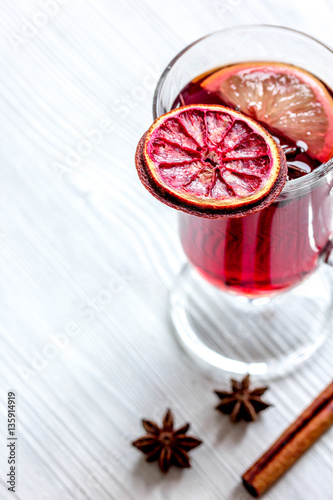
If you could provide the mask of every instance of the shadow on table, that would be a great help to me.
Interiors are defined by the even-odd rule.
[[[152,488],[156,486],[161,484],[161,480],[170,483],[177,483],[181,478],[183,474],[188,469],[182,469],[171,467],[167,474],[162,473],[159,469],[156,463],[150,463],[146,462],[144,458],[141,459],[139,458],[133,470],[133,476],[140,478],[141,481],[144,482],[147,489]]]

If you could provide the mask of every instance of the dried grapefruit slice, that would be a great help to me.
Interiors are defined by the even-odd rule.
[[[304,70],[288,64],[267,62],[246,62],[225,67],[213,73],[202,81],[201,85],[206,91],[217,93],[225,104],[240,111],[267,126],[271,132],[275,130],[296,142],[300,141],[307,143],[309,154],[323,163],[333,156],[333,98],[324,84],[313,75]]]
[[[156,197],[172,207],[191,213],[209,217],[239,217],[263,208],[273,201],[282,189],[287,177],[287,164],[284,154],[269,133],[256,122],[234,110],[217,105],[203,105],[199,104],[177,108],[159,117],[140,141],[136,153],[136,166],[141,180],[147,189]]]

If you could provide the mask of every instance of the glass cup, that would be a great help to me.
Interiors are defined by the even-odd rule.
[[[180,239],[188,261],[178,277],[171,295],[171,315],[179,340],[192,357],[208,370],[223,370],[230,373],[258,375],[265,378],[279,376],[289,372],[315,352],[328,335],[332,318],[332,271],[322,262],[330,263],[333,213],[333,161],[331,160],[305,176],[288,182],[274,203],[255,214],[233,219],[208,219],[179,212]],[[322,80],[329,88],[333,90],[333,52],[317,40],[297,31],[275,26],[258,25],[234,27],[210,34],[193,43],[180,52],[166,68],[159,81],[154,95],[153,114],[155,118],[170,110],[180,91],[194,78],[212,69],[234,63],[249,61],[273,61],[289,63],[307,70]]]

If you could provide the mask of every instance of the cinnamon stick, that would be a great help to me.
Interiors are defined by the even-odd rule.
[[[255,464],[246,471],[242,477],[243,483],[248,492],[254,497],[258,497],[264,493],[277,479],[281,477],[302,454],[333,424],[333,380],[328,386],[298,418],[290,425],[261,458],[259,458]]]

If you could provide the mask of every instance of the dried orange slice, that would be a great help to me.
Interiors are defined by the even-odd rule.
[[[267,126],[271,132],[275,131],[296,142],[300,141],[305,142],[308,148],[307,153],[324,163],[333,156],[333,98],[324,84],[313,75],[304,70],[288,64],[267,62],[246,62],[225,67],[213,73],[201,82],[201,86],[207,91],[217,93],[225,104],[240,111]]]
[[[287,174],[287,164],[284,154],[272,137],[265,129],[253,120],[236,111],[217,105],[191,105],[175,109],[158,118],[139,142],[136,154],[136,164],[140,179],[148,190],[156,197],[170,206],[191,213],[208,217],[239,217],[263,208],[273,201],[283,188]]]

